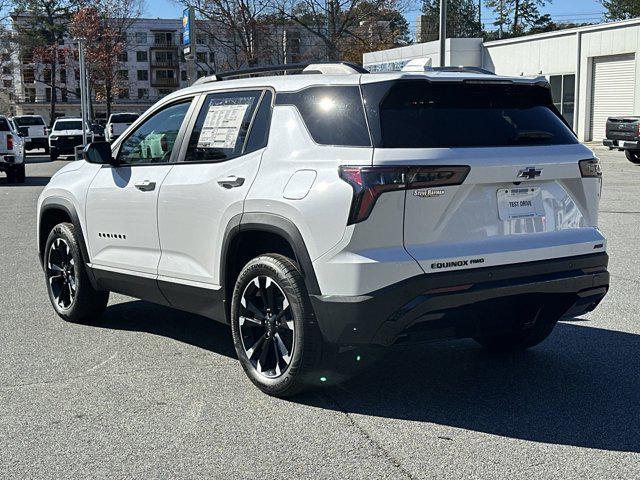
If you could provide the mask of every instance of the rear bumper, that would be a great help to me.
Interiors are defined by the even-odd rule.
[[[628,150],[635,150],[640,149],[640,141],[621,140],[605,139],[603,141],[603,145],[611,149]]]
[[[321,331],[327,342],[345,345],[386,345],[443,338],[463,338],[515,328],[534,319],[538,322],[552,322],[562,317],[577,316],[593,310],[605,295],[609,287],[608,256],[604,253],[494,267],[420,275],[363,296],[349,297],[315,295],[311,297]]]
[[[16,164],[17,159],[15,155],[11,154],[3,155],[5,154],[0,154],[0,162],[3,166]]]

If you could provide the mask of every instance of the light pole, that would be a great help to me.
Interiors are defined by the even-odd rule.
[[[447,6],[447,0],[440,0],[439,38],[440,40],[440,67],[445,67],[445,62],[446,34],[446,28]]]
[[[83,44],[85,38],[77,38],[76,40],[78,44],[79,56],[80,84],[81,110],[83,141],[83,146],[86,146],[87,142],[88,109],[88,83]]]

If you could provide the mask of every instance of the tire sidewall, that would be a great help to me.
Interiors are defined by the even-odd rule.
[[[68,320],[73,321],[75,312],[83,294],[84,282],[85,279],[82,273],[81,269],[83,265],[82,256],[75,238],[73,226],[69,224],[63,223],[57,225],[53,228],[48,236],[43,256],[44,261],[46,288],[53,307],[58,315]],[[49,279],[47,272],[47,265],[52,244],[57,238],[62,238],[68,243],[74,262],[74,273],[76,281],[76,294],[73,302],[69,308],[65,309],[61,308],[56,302],[51,289]]]
[[[286,274],[280,263],[271,256],[260,256],[249,262],[243,269],[237,279],[233,292],[231,304],[231,326],[234,345],[240,362],[249,379],[265,392],[277,395],[288,390],[294,382],[299,382],[301,378],[296,378],[302,367],[304,361],[305,341],[305,325],[309,313],[305,304],[305,298],[298,298],[295,287],[291,284],[292,278]],[[240,331],[238,310],[242,295],[247,285],[257,277],[262,275],[267,276],[281,288],[288,300],[293,318],[295,330],[294,337],[294,348],[291,361],[285,372],[276,378],[269,378],[262,375],[255,369],[245,353]]]

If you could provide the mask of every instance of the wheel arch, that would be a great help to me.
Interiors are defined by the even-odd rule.
[[[245,213],[237,215],[231,219],[226,228],[222,247],[220,267],[220,279],[225,290],[226,302],[229,306],[232,291],[238,274],[247,261],[258,255],[266,253],[279,253],[290,257],[297,262],[309,294],[315,295],[320,294],[320,290],[310,257],[302,236],[295,224],[288,219],[277,214],[265,213]]]
[[[59,223],[67,221],[74,225],[75,232],[85,263],[89,263],[90,259],[87,248],[80,221],[74,205],[68,200],[62,197],[53,196],[45,199],[42,203],[39,216],[38,225],[38,255],[42,264],[44,260],[44,248],[49,234],[52,228]]]

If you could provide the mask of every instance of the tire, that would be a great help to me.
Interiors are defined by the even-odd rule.
[[[236,280],[231,303],[231,326],[234,345],[240,362],[249,379],[264,393],[278,397],[288,397],[300,392],[314,383],[314,374],[319,367],[322,353],[322,339],[302,276],[296,263],[287,257],[276,254],[267,254],[255,258],[245,265]]]
[[[475,337],[474,340],[488,350],[494,352],[501,353],[505,353],[523,351],[539,344],[547,338],[551,334],[557,323],[557,319],[556,321],[541,323],[529,328],[524,328],[514,331],[479,337]]]
[[[49,156],[50,156],[50,160],[53,162],[57,161],[59,155],[55,149],[50,149]]]
[[[110,292],[96,290],[92,287],[75,233],[75,227],[70,223],[60,223],[53,228],[49,234],[43,255],[46,284],[50,301],[57,314],[66,321],[89,324],[94,323],[101,315],[106,307]]]
[[[12,166],[7,166],[5,171],[7,179],[7,183],[11,184],[16,182],[16,171],[14,167]]]
[[[50,152],[50,147],[47,145],[45,145],[44,150],[45,154],[49,154]]]
[[[24,164],[20,164],[15,166],[14,174],[15,176],[15,181],[18,183],[25,183],[26,179],[25,169],[25,165]]]
[[[629,150],[625,150],[625,154],[627,159],[631,162],[635,164],[640,164],[640,151]]]

